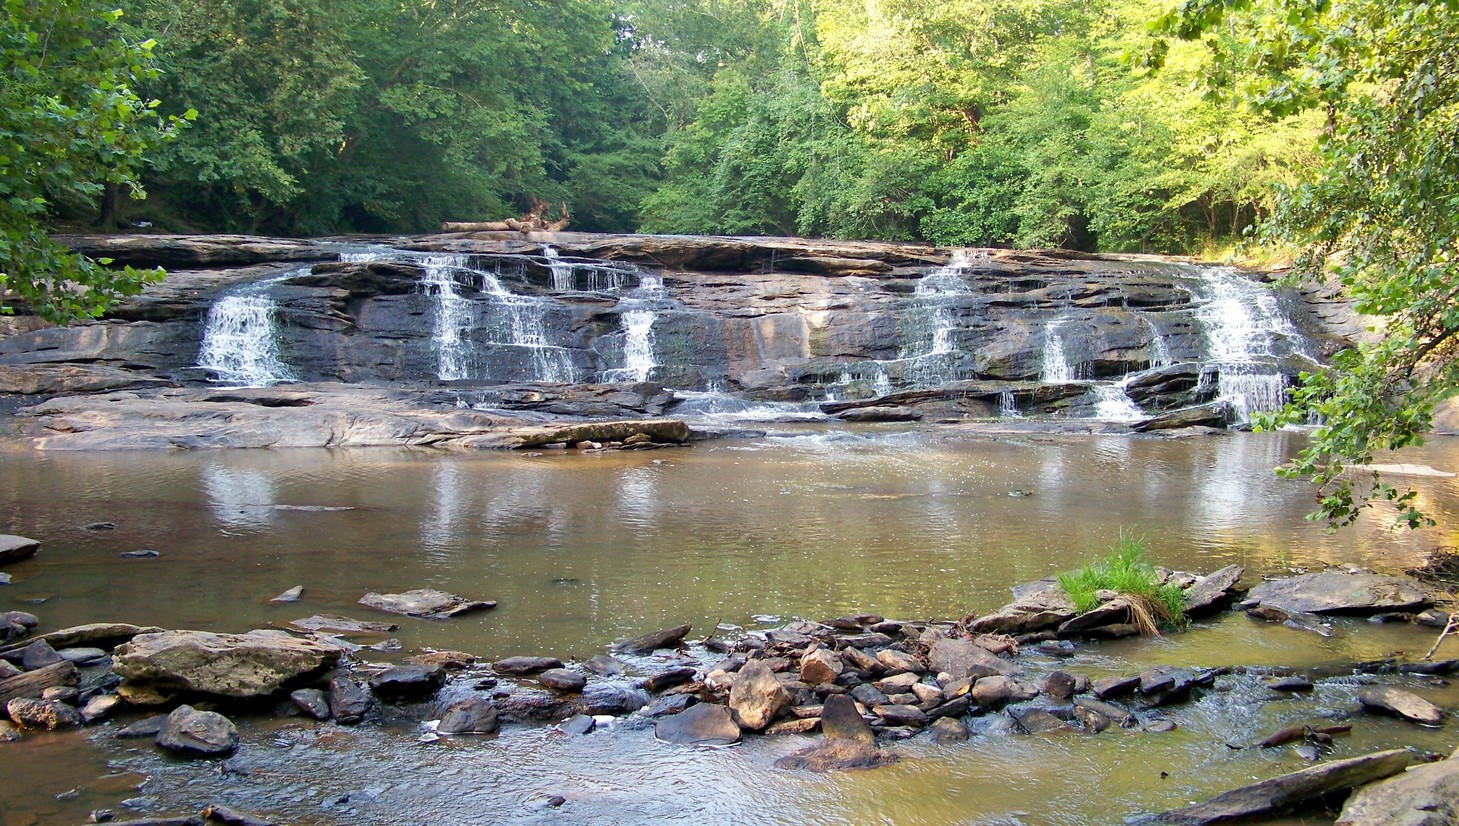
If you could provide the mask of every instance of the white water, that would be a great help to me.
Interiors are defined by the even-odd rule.
[[[559,252],[553,247],[545,244],[542,249],[542,255],[546,260],[551,275],[553,289],[559,291],[566,291],[575,289],[575,269],[573,265],[561,262]]]
[[[1145,414],[1127,393],[1125,381],[1110,383],[1093,384],[1091,391],[1096,397],[1095,418],[1105,421],[1118,422],[1131,422],[1145,418]]]
[[[1209,360],[1216,363],[1218,374],[1218,400],[1230,402],[1240,421],[1249,421],[1253,412],[1277,410],[1285,401],[1286,377],[1273,361],[1292,354],[1313,361],[1304,338],[1282,312],[1274,292],[1227,266],[1198,269],[1197,316],[1205,332]]]
[[[197,361],[198,367],[213,371],[218,382],[234,386],[263,387],[298,379],[282,360],[279,349],[276,303],[266,294],[271,286],[303,271],[293,271],[288,273],[247,284],[224,293],[209,309]]]
[[[1047,325],[1044,335],[1044,343],[1041,356],[1040,381],[1047,384],[1067,384],[1075,379],[1076,367],[1067,360],[1065,343],[1060,331],[1068,323],[1068,319],[1062,316]]]
[[[1008,389],[999,394],[999,416],[1003,418],[1022,418],[1022,415],[1017,406],[1016,399],[1014,393]]]
[[[1143,314],[1140,316],[1150,333],[1151,367],[1161,367],[1171,365],[1174,361],[1167,341],[1156,322],[1149,316]]]
[[[604,370],[600,379],[605,382],[647,382],[654,369],[660,366],[656,358],[656,343],[653,327],[658,318],[655,303],[667,299],[667,293],[661,276],[640,272],[638,287],[620,302],[624,367]]]
[[[833,418],[820,411],[818,403],[787,403],[752,401],[716,390],[702,391],[674,390],[678,400],[671,412],[673,416],[692,422],[760,422],[823,421]]]
[[[420,283],[422,291],[432,298],[432,343],[436,358],[437,377],[441,380],[462,380],[470,377],[470,351],[467,339],[473,322],[472,302],[461,294],[456,278],[457,272],[467,268],[467,257],[459,255],[427,255],[418,260],[424,271]]]

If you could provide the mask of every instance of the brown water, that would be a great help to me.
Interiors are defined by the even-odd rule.
[[[51,628],[102,619],[237,632],[323,612],[384,619],[354,602],[366,591],[434,587],[501,603],[497,610],[444,623],[399,619],[404,649],[456,648],[493,658],[530,652],[585,658],[620,637],[687,620],[702,634],[720,622],[753,628],[862,610],[900,618],[953,618],[1006,603],[1009,586],[1081,564],[1102,551],[1123,528],[1144,531],[1157,562],[1193,571],[1241,561],[1254,576],[1343,562],[1400,570],[1453,540],[1439,533],[1392,530],[1384,517],[1331,537],[1301,518],[1311,504],[1311,489],[1270,474],[1301,440],[1294,434],[1239,435],[1190,441],[1036,435],[985,437],[966,430],[806,429],[774,437],[648,452],[459,455],[410,450],[180,452],[88,455],[0,453],[0,531],[34,536],[47,543],[37,559],[11,567],[16,583],[0,591],[0,607],[32,610]],[[225,774],[213,763],[180,763],[107,733],[28,736],[25,745],[0,747],[0,823],[72,822],[129,798],[140,813],[179,812],[216,800],[298,823],[660,822],[1113,823],[1302,765],[1290,750],[1232,750],[1287,724],[1352,712],[1355,680],[1327,680],[1312,698],[1276,701],[1250,677],[1232,677],[1197,703],[1170,712],[1179,729],[1166,735],[1111,731],[1097,737],[1025,738],[1008,735],[994,716],[967,745],[899,744],[902,765],[841,777],[813,777],[770,769],[775,757],[804,745],[804,738],[764,738],[721,752],[671,748],[631,725],[579,739],[522,727],[479,741],[421,742],[416,722],[352,730],[293,721],[241,720],[245,744]],[[1230,616],[1169,638],[1094,645],[1064,667],[1095,676],[1154,664],[1318,666],[1427,650],[1433,631],[1346,621],[1328,638]],[[1398,744],[1451,752],[1459,742],[1453,727],[1433,731],[1365,717],[1352,737],[1338,741],[1337,757]],[[1414,477],[1440,525],[1459,525],[1459,480]],[[1403,458],[1446,470],[1459,470],[1459,440],[1440,440]],[[1459,705],[1454,689],[1415,682],[1415,688],[1451,708]],[[529,803],[545,793],[568,797],[563,808],[536,814]],[[300,604],[271,604],[269,598],[296,584],[306,588]],[[120,551],[160,550],[156,559],[122,560]],[[117,523],[115,531],[81,530],[97,520]]]

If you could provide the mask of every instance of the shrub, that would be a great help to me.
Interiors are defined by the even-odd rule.
[[[1130,602],[1133,622],[1145,633],[1157,633],[1160,625],[1179,627],[1185,624],[1183,590],[1174,584],[1161,584],[1157,573],[1147,554],[1145,535],[1121,532],[1119,538],[1102,560],[1073,571],[1059,574],[1056,579],[1081,614],[1102,604],[1097,593],[1102,590],[1115,591]]]

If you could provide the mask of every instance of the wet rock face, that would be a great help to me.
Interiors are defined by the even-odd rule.
[[[192,384],[209,376],[196,365],[209,311],[219,299],[266,278],[276,278],[257,293],[268,300],[279,356],[293,380],[379,382],[419,381],[600,383],[625,380],[630,351],[647,346],[652,361],[634,378],[701,390],[711,385],[766,401],[820,398],[863,399],[970,382],[993,382],[997,387],[895,409],[847,412],[853,418],[909,420],[924,414],[996,415],[1001,391],[1011,390],[1024,411],[1051,412],[1088,404],[1082,384],[1048,384],[1049,354],[1057,350],[1077,381],[1110,380],[1158,366],[1128,386],[1129,396],[1153,412],[1211,401],[1217,390],[1196,362],[1209,362],[1207,332],[1196,308],[1212,296],[1199,275],[1172,262],[978,250],[949,262],[947,252],[917,245],[773,239],[664,238],[560,234],[552,240],[563,257],[548,261],[539,242],[454,236],[412,239],[415,257],[337,261],[338,249],[327,244],[234,237],[73,239],[78,247],[126,261],[234,269],[175,270],[166,283],[120,305],[106,321],[64,329],[44,329],[0,339],[0,385],[21,392],[87,392],[131,386],[128,375]],[[575,399],[566,415],[625,416]],[[635,346],[631,315],[652,313]],[[456,255],[446,272],[427,272],[445,254]],[[455,356],[442,356],[442,334],[461,347]],[[1285,310],[1298,311],[1302,302],[1284,295]]]

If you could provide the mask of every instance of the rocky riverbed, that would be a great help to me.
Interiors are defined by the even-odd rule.
[[[491,735],[508,726],[550,726],[573,737],[651,727],[658,741],[687,747],[726,747],[755,736],[804,736],[806,744],[763,770],[830,772],[875,768],[898,762],[898,743],[914,737],[967,748],[997,748],[997,737],[1157,736],[1177,726],[1171,712],[1209,692],[1262,691],[1266,702],[1289,702],[1294,724],[1256,742],[1227,742],[1232,749],[1293,749],[1313,767],[1267,779],[1196,805],[1151,816],[1168,823],[1209,823],[1291,809],[1358,787],[1338,823],[1385,824],[1436,805],[1453,807],[1454,762],[1441,762],[1403,774],[1404,768],[1442,757],[1400,750],[1324,761],[1334,742],[1375,714],[1397,716],[1417,726],[1446,726],[1454,714],[1421,698],[1422,684],[1459,672],[1459,661],[1412,659],[1340,664],[1295,671],[1279,667],[1154,668],[1092,679],[1065,665],[1099,640],[1138,633],[1128,603],[1112,593],[1095,609],[1080,614],[1058,586],[1043,580],[1015,589],[1016,599],[997,611],[955,619],[908,621],[861,614],[793,623],[761,632],[716,629],[706,636],[683,624],[621,641],[602,654],[567,663],[548,653],[492,659],[487,652],[421,651],[384,662],[401,644],[388,638],[366,646],[395,628],[381,614],[443,617],[495,607],[490,601],[425,589],[360,597],[368,620],[328,614],[302,617],[285,627],[235,634],[98,624],[46,632],[37,615],[7,612],[0,654],[0,697],[12,722],[0,726],[3,748],[25,750],[31,731],[96,726],[102,747],[113,738],[145,737],[174,754],[222,760],[225,772],[241,746],[235,722],[280,715],[316,720],[320,726],[368,726],[415,719],[427,738]],[[1241,609],[1257,624],[1278,623],[1320,632],[1326,617],[1339,615],[1443,627],[1449,615],[1432,607],[1440,596],[1416,580],[1341,568],[1245,585],[1240,565],[1202,576],[1162,570],[1163,579],[1184,588],[1186,611],[1192,618]],[[1304,710],[1300,698],[1333,680],[1358,682],[1354,705],[1323,717]],[[200,816],[227,822],[287,821],[290,812],[243,813],[199,799]],[[4,547],[34,554],[39,543],[7,536]],[[277,597],[286,602],[302,597],[292,589]]]

